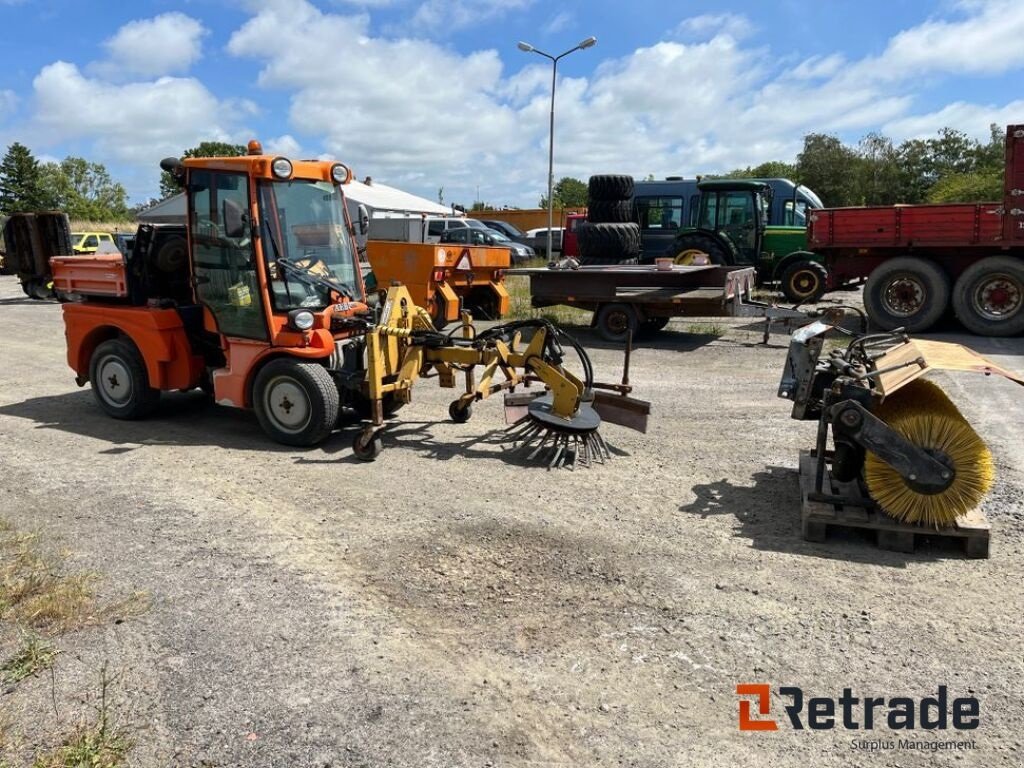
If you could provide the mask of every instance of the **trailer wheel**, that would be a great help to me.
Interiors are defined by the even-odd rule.
[[[667,317],[651,317],[641,321],[638,331],[639,336],[653,336],[665,328],[671,319]]]
[[[815,303],[823,296],[826,291],[828,276],[827,270],[821,263],[802,259],[789,264],[783,271],[781,277],[781,291],[789,301],[796,303]]]
[[[287,445],[304,447],[318,444],[327,437],[337,420],[340,400],[337,387],[327,370],[321,365],[288,358],[270,360],[257,374],[253,387],[253,404],[258,419],[265,432],[275,441]]]
[[[29,297],[38,300],[46,300],[52,298],[54,294],[42,279],[32,279],[23,283],[23,290]]]
[[[604,340],[614,343],[625,343],[630,333],[636,338],[639,328],[639,322],[637,312],[632,305],[624,303],[609,303],[601,306],[598,311],[595,320],[597,332]]]
[[[949,276],[938,265],[928,260],[914,257],[898,257],[884,262],[872,271],[866,283],[863,296],[866,311],[872,322],[884,330],[893,330],[901,327],[912,333],[927,330],[941,318],[948,306],[951,292]]]
[[[955,313],[962,324],[974,334],[986,336],[1010,336],[1024,332],[1024,264],[1018,259],[1005,256],[988,257],[972,265],[962,273],[955,285],[953,293],[953,305]]]
[[[113,418],[128,420],[143,418],[154,410],[160,398],[160,391],[151,387],[143,357],[132,342],[122,339],[111,339],[99,344],[90,359],[89,374],[93,394],[101,408]]]

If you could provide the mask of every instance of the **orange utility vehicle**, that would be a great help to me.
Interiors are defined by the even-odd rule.
[[[297,161],[266,155],[254,140],[245,157],[168,159],[160,164],[185,186],[187,205],[187,236],[181,249],[160,248],[158,239],[140,236],[127,259],[120,254],[52,258],[54,287],[76,291],[84,300],[63,305],[69,361],[80,386],[90,381],[99,406],[116,419],[140,418],[153,409],[162,391],[204,388],[222,405],[253,409],[266,434],[281,443],[300,446],[318,444],[333,430],[343,407],[356,411],[364,421],[352,444],[356,457],[370,461],[382,451],[380,432],[386,416],[411,399],[412,384],[429,373],[444,387],[455,387],[458,373],[465,378],[465,391],[452,402],[448,413],[457,423],[469,420],[473,402],[535,382],[546,385],[535,392],[517,394],[510,405],[521,418],[510,438],[531,449],[530,458],[551,454],[550,466],[590,464],[610,456],[597,431],[602,418],[644,430],[649,404],[628,397],[629,385],[596,383],[585,351],[562,331],[545,320],[519,321],[478,331],[464,312],[460,334],[439,332],[404,286],[388,286],[374,312],[368,307],[343,191],[353,176],[345,165],[324,161]],[[582,365],[582,379],[564,369],[562,341],[574,349]]]

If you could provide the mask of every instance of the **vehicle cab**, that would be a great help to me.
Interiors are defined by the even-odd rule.
[[[108,243],[113,245],[114,241],[111,233],[101,232],[72,232],[70,236],[72,252],[78,254],[92,254],[96,253],[101,243]]]

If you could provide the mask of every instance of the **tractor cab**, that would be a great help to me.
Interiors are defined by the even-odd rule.
[[[705,181],[698,184],[701,197],[697,221],[697,228],[724,234],[733,245],[732,264],[756,264],[761,253],[761,247],[772,204],[773,192],[771,186],[764,182],[722,179]]]
[[[809,190],[786,180],[736,179],[715,179],[699,182],[700,201],[695,227],[681,230],[673,242],[671,250],[676,263],[683,264],[755,265],[759,284],[776,282],[788,300],[800,303],[818,300],[828,288],[828,274],[819,257],[807,251],[805,223],[808,211],[822,206],[820,200]],[[791,193],[779,207],[775,187],[783,180]]]
[[[196,303],[202,304],[205,330],[242,343],[248,341],[276,346],[301,347],[316,343],[318,331],[331,336],[332,321],[338,314],[352,314],[355,302],[362,305],[365,295],[350,225],[347,219],[342,187],[352,179],[350,169],[339,163],[296,161],[264,155],[257,142],[250,143],[250,155],[234,158],[167,160],[161,165],[180,179],[187,193],[188,250]]]

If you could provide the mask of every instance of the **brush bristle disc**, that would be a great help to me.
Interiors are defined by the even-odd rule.
[[[900,521],[936,527],[948,527],[959,517],[978,505],[991,488],[994,477],[992,456],[986,445],[941,389],[930,381],[918,379],[888,398],[874,413],[895,431],[917,446],[941,452],[953,466],[955,477],[951,485],[940,493],[929,495],[913,490],[898,472],[872,453],[867,453],[864,469],[865,482],[870,496],[886,513]]]

